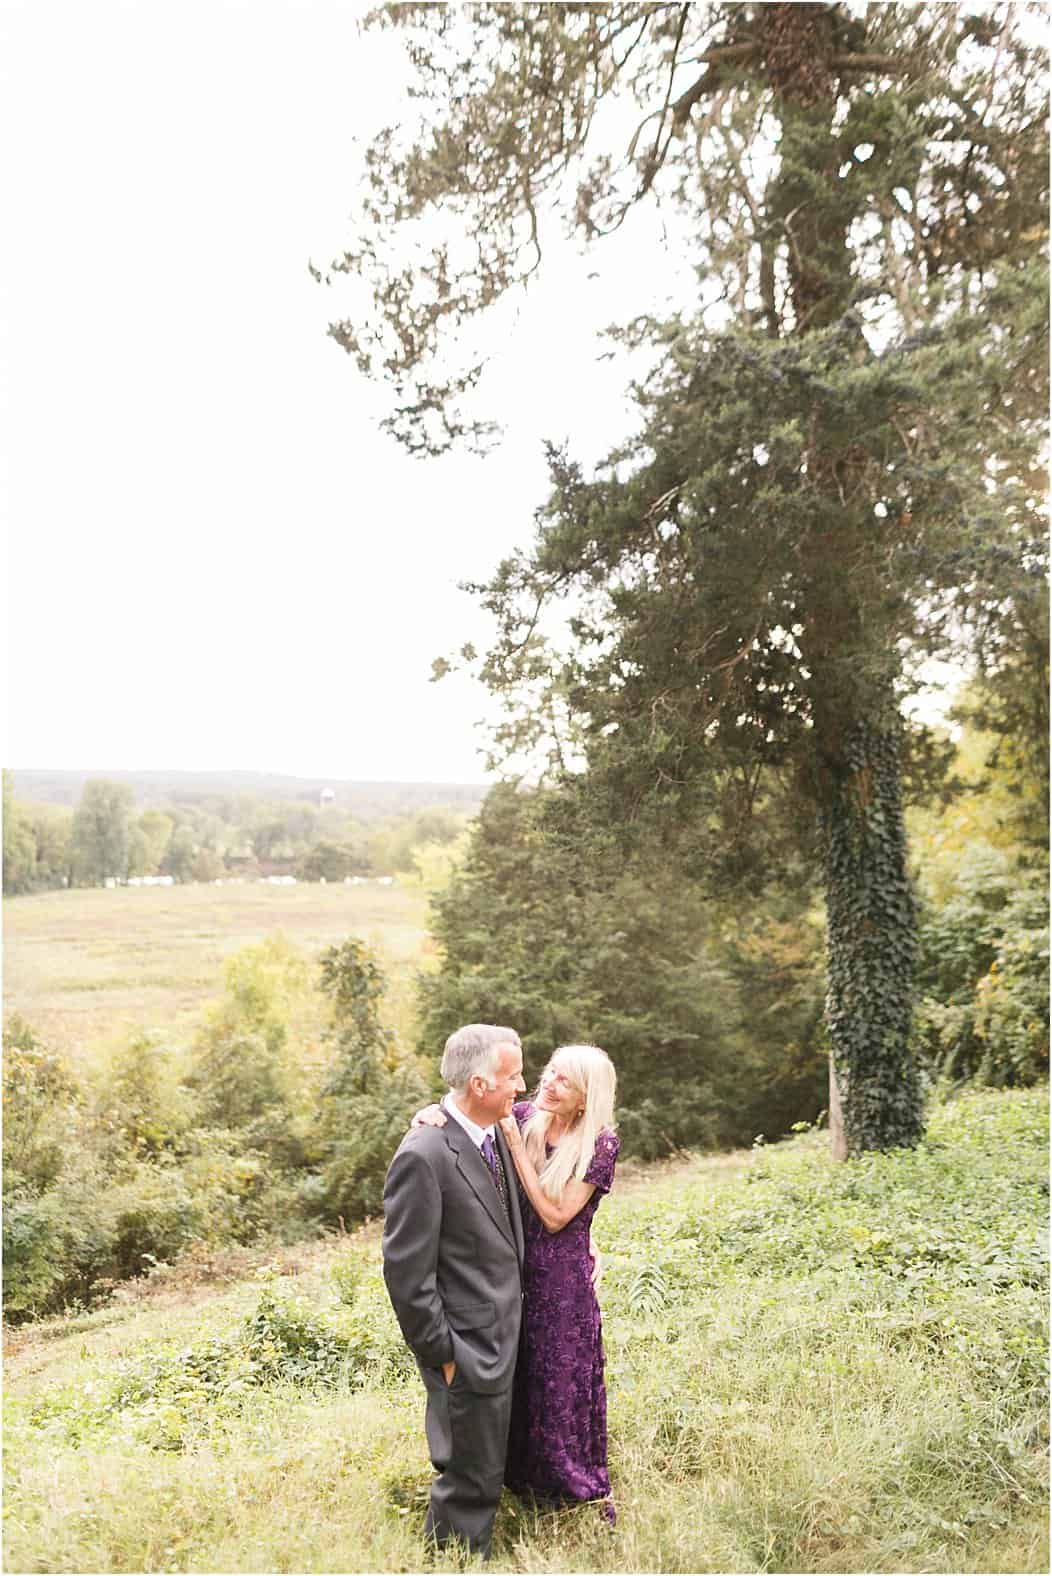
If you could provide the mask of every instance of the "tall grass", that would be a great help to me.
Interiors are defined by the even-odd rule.
[[[602,1297],[607,1350],[611,1465],[620,1519],[611,1533],[591,1508],[545,1512],[505,1494],[497,1525],[493,1568],[514,1571],[1040,1571],[1048,1568],[1045,1504],[1046,1094],[1034,1092],[971,1095],[937,1112],[921,1150],[832,1167],[816,1134],[768,1150],[663,1168],[604,1200],[595,1227],[608,1261]],[[84,1318],[26,1330],[8,1367],[6,1568],[23,1571],[403,1571],[423,1568],[419,1527],[430,1477],[422,1430],[423,1397],[382,1291],[375,1228],[344,1246],[324,1245],[300,1277],[270,1275],[215,1293],[153,1304],[147,1296]]]

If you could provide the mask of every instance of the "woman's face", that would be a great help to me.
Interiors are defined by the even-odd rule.
[[[585,1101],[582,1091],[573,1083],[560,1063],[559,1058],[555,1056],[544,1070],[541,1076],[536,1104],[538,1108],[560,1118],[568,1124],[576,1120],[583,1110]]]

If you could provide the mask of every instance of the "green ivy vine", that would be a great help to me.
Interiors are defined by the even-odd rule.
[[[824,808],[823,821],[828,913],[828,980],[827,1021],[844,1114],[848,1154],[915,1145],[924,1132],[920,1080],[910,1046],[912,989],[917,947],[917,908],[908,872],[897,737],[893,732],[857,724],[845,742],[841,769]]]

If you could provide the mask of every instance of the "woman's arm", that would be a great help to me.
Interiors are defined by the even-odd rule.
[[[536,1169],[525,1149],[515,1117],[501,1119],[501,1126],[518,1173],[530,1202],[545,1228],[551,1233],[559,1232],[580,1212],[595,1190],[593,1185],[572,1178],[566,1185],[561,1202],[555,1203],[541,1189]]]

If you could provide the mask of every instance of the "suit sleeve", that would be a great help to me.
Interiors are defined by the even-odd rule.
[[[389,1168],[384,1189],[385,1230],[383,1240],[383,1271],[390,1298],[406,1341],[422,1365],[435,1368],[454,1359],[453,1342],[437,1287],[436,1273],[442,1214],[442,1193],[426,1156],[412,1146],[399,1150]]]

